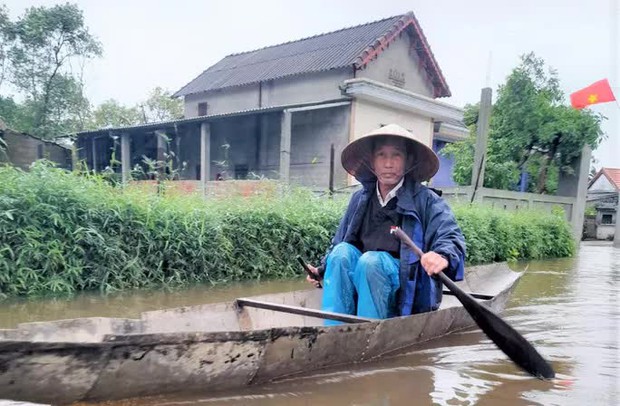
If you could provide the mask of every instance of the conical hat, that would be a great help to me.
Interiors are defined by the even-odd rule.
[[[360,182],[364,182],[376,180],[376,176],[371,169],[373,148],[374,141],[383,136],[391,136],[400,138],[405,140],[407,147],[408,161],[408,166],[404,172],[417,181],[424,181],[428,180],[435,175],[439,168],[439,159],[432,149],[427,146],[413,134],[400,126],[395,124],[389,124],[365,134],[347,145],[342,152],[341,157],[341,161],[345,170]]]

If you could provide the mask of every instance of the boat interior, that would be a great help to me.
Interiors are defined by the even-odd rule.
[[[320,311],[322,289],[310,289],[306,290],[256,296],[218,303],[214,303],[144,312],[139,319],[121,318],[93,317],[42,322],[21,323],[14,329],[0,330],[0,340],[42,342],[70,342],[91,343],[102,342],[107,335],[153,334],[189,332],[215,332],[248,331],[274,328],[323,326],[326,319],[338,320],[344,323],[362,323],[376,321],[355,316]],[[520,276],[504,263],[498,263],[467,268],[464,280],[456,283],[459,287],[481,301],[488,301],[514,284]],[[440,310],[460,305],[459,301],[445,289]]]

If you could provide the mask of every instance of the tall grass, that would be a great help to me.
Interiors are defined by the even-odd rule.
[[[285,197],[264,197],[214,199],[206,201],[198,196],[156,195],[115,187],[98,177],[79,175],[38,163],[28,173],[9,167],[0,167],[0,294],[5,295],[32,295],[92,290],[108,291],[168,286],[173,287],[197,283],[222,283],[244,279],[290,277],[301,273],[293,258],[299,254],[315,263],[324,252],[346,206],[346,200],[318,198],[304,190],[294,190]],[[574,249],[568,226],[560,217],[530,212],[510,213],[475,207],[457,207],[455,212],[467,238],[469,263],[477,263],[514,258],[537,258],[571,255]]]

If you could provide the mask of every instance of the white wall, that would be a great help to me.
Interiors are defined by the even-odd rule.
[[[215,91],[186,96],[184,101],[185,117],[198,117],[198,103],[207,102],[208,106],[207,115],[219,114],[266,107],[318,102],[338,99],[343,97],[339,88],[344,80],[352,78],[354,73],[351,68],[297,76],[243,86],[227,88]]]
[[[357,72],[356,77],[363,78],[367,78],[402,88],[409,91],[429,97],[434,97],[433,89],[427,74],[419,62],[419,59],[415,51],[410,51],[410,40],[409,35],[403,32],[395,41],[374,60],[369,63],[364,69]],[[404,79],[404,83],[400,83],[393,78],[400,78]]]
[[[599,240],[606,240],[614,236],[615,232],[615,225],[598,225],[597,228],[597,234],[596,238]]]
[[[189,118],[198,116],[198,104],[206,101],[208,104],[207,114],[209,115],[253,109],[258,107],[258,84],[248,85],[249,86],[233,87],[212,92],[196,94],[185,96],[184,107],[185,118]]]
[[[350,68],[316,73],[307,75],[290,77],[264,83],[262,90],[262,106],[278,106],[319,101],[333,100],[343,98],[339,87],[344,80],[353,78],[353,70]]]
[[[337,107],[298,112],[292,114],[292,126],[290,172],[290,179],[292,183],[300,184],[322,190],[328,190],[329,182],[330,145],[334,144],[335,155],[334,176],[334,182],[335,188],[345,186],[347,181],[347,175],[340,163],[341,152],[348,143],[350,116],[350,106]]]
[[[433,122],[431,118],[422,116],[414,113],[382,105],[360,100],[356,100],[353,104],[352,118],[353,122],[352,131],[350,135],[351,140],[355,139],[362,135],[383,125],[392,124],[397,124],[412,132],[419,137],[420,140],[430,147],[432,147],[433,128]]]
[[[604,174],[601,174],[601,175],[593,184],[588,190],[593,191],[613,191],[617,190],[615,188],[609,180]]]

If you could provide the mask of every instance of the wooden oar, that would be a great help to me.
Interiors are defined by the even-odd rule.
[[[532,375],[541,379],[550,379],[556,377],[553,369],[527,340],[508,324],[488,308],[480,303],[460,288],[441,271],[436,276],[451,290],[484,333],[517,365]],[[421,258],[424,254],[406,234],[399,227],[393,227],[392,232],[417,255]]]

